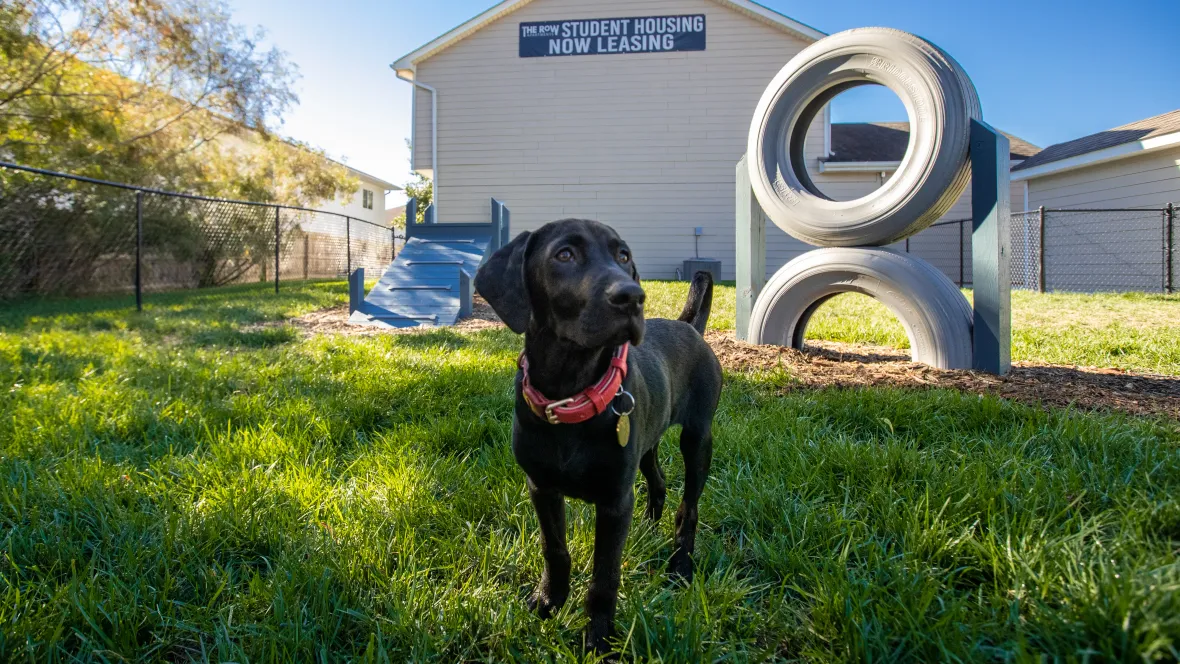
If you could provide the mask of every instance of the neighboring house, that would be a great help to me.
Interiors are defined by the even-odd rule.
[[[325,156],[323,159],[344,167],[360,182],[355,192],[343,192],[333,200],[323,201],[310,208],[340,214],[383,226],[387,226],[385,215],[385,197],[388,192],[402,190],[399,186]],[[216,140],[225,148],[239,152],[252,153],[256,148],[255,140],[263,140],[261,136],[249,130],[236,133],[227,132],[218,136]],[[317,224],[317,231],[325,232],[336,224],[325,222]],[[287,141],[291,149],[298,150],[303,149],[298,143]]]
[[[818,169],[825,177],[817,185],[827,195],[838,200],[848,200],[868,194],[884,183],[897,169],[907,150],[909,138],[909,122],[882,122],[878,123],[832,123],[831,128],[831,154],[821,161]],[[1040,149],[1024,140],[1002,131],[1010,142],[1010,163],[1015,167],[1037,154]],[[971,217],[970,200],[970,187],[943,219],[964,219]],[[1011,209],[1017,211],[1024,209],[1023,186],[1013,185]]]
[[[1180,203],[1180,109],[1048,147],[1013,170],[1013,180],[1026,188],[1029,208],[1162,208],[1169,203]]]
[[[354,168],[344,165],[360,182],[358,189],[350,195],[343,195],[332,201],[325,201],[315,207],[315,209],[342,214],[385,227],[389,225],[386,217],[385,198],[387,193],[401,190],[401,187]]]
[[[513,232],[534,229],[547,221],[570,216],[593,217],[613,226],[629,241],[644,276],[669,279],[694,250],[694,227],[704,227],[700,255],[721,258],[723,278],[733,279],[735,250],[734,196],[736,164],[744,153],[754,107],[774,75],[798,52],[825,34],[748,0],[602,0],[591,4],[578,0],[507,0],[395,62],[398,78],[413,82],[412,168],[433,177],[440,223],[487,221],[490,197],[504,201],[512,211]],[[813,181],[833,198],[863,196],[898,167],[907,139],[903,125],[832,125],[827,110],[811,126],[805,146]],[[557,40],[556,49],[594,51],[601,47],[610,53],[549,55],[538,23],[609,19],[615,21],[571,24],[571,29],[632,30],[636,18],[677,17],[664,23],[679,31],[677,35],[627,41],[594,38]],[[770,225],[767,240],[769,272],[810,248]],[[1014,138],[1013,158],[1025,158],[1037,149]],[[968,216],[969,199],[963,199],[947,217]],[[660,21],[644,21],[642,28],[660,30]],[[657,52],[617,52],[637,46]],[[882,134],[888,144],[874,145]]]
[[[1043,239],[1046,288],[1088,291],[1156,291],[1173,289],[1180,278],[1180,252],[1169,248],[1175,241],[1174,223],[1162,210],[1170,203],[1180,203],[1180,109],[1048,147],[1013,169],[1013,183],[1025,189],[1028,209],[1045,208]]]

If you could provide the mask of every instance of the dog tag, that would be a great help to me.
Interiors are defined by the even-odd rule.
[[[621,447],[626,447],[629,442],[630,429],[629,414],[624,414],[619,417],[616,429],[618,438],[618,442]]]

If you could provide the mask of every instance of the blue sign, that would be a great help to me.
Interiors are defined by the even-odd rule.
[[[706,25],[705,14],[674,16],[532,22],[520,23],[519,57],[537,57],[692,51],[704,51],[706,47]]]

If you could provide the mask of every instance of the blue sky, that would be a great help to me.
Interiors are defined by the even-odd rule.
[[[793,0],[764,0],[765,5],[827,33],[863,26],[882,25],[914,32],[940,45],[961,62],[980,92],[986,121],[1042,147],[1153,115],[1180,108],[1180,46],[1175,37],[1180,21],[1180,0],[992,0],[988,3],[947,0],[828,0],[824,2]],[[332,0],[230,0],[238,23],[266,28],[269,42],[287,52],[303,73],[297,87],[302,102],[287,115],[283,133],[319,146],[353,166],[396,183],[408,180],[409,86],[397,80],[387,66],[397,58],[492,6],[496,0]],[[860,88],[836,99],[834,121],[883,121],[907,119],[899,101],[884,89]],[[587,2],[583,14],[595,16],[594,2]]]

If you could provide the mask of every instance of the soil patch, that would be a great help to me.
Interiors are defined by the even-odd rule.
[[[1025,362],[1016,363],[1008,376],[1002,377],[971,371],[948,371],[910,362],[908,354],[893,348],[833,342],[816,342],[803,351],[775,346],[757,346],[737,340],[731,331],[708,331],[705,336],[725,369],[736,372],[784,371],[795,380],[783,390],[876,386],[922,389],[939,388],[991,395],[1041,406],[1074,407],[1089,410],[1113,410],[1139,415],[1163,415],[1180,420],[1180,377],[1132,373],[1116,369],[1040,364]],[[382,334],[412,334],[422,332],[421,328],[394,329],[348,324],[346,306],[313,312],[291,320],[267,325],[292,325],[306,334],[336,334],[359,336]],[[452,328],[463,333],[503,326],[489,305],[478,296],[473,306],[474,315]]]

